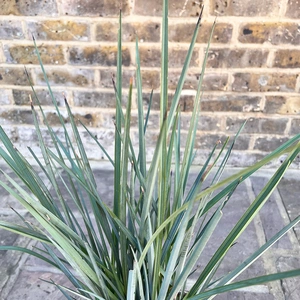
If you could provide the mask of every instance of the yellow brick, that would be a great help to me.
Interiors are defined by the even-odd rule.
[[[35,35],[38,40],[51,40],[72,41],[89,41],[89,35],[90,31],[88,23],[68,21],[58,20],[48,20],[44,21],[29,22],[28,27],[29,31]]]

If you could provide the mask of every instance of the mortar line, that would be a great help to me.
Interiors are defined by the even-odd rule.
[[[284,132],[285,135],[289,135],[292,125],[292,120],[293,119],[289,118],[287,124],[286,123],[286,128]]]
[[[300,91],[300,76],[298,76],[296,81],[296,85],[295,89],[298,94]]]
[[[2,65],[1,61],[2,62],[5,62],[6,58],[4,52],[4,45],[0,39],[0,61],[1,65],[0,63],[0,69]]]
[[[238,41],[239,35],[239,30],[242,23],[240,22],[235,22],[237,23],[233,23],[233,27],[232,34],[230,42],[229,46],[230,44],[231,48],[233,46],[234,48],[234,50],[239,43],[239,39]]]
[[[266,103],[266,96],[264,93],[261,97],[260,106],[260,110],[263,114],[265,109]]]
[[[262,50],[286,50],[288,45],[289,50],[298,50],[300,45],[284,44],[273,45],[268,40],[263,43],[243,43],[234,41],[230,43],[212,43],[209,49],[217,49],[215,48],[224,49],[235,50],[237,46],[242,50],[253,49],[257,50],[258,46]],[[64,47],[68,46],[85,47],[97,46],[110,47],[115,47],[117,43],[110,41],[90,41],[66,40],[66,41],[57,39],[49,40],[41,40],[37,39],[36,42],[38,47],[43,46],[60,46]],[[17,40],[0,40],[3,46],[14,46],[33,47],[33,43],[30,37],[29,39]],[[169,41],[169,48],[178,48],[188,50],[190,45],[190,41],[185,42]],[[151,47],[160,50],[161,43],[159,42],[144,42],[139,44],[139,47],[142,48]],[[126,41],[121,44],[125,47],[134,47],[136,42],[132,41],[126,42]],[[200,43],[196,43],[195,48],[203,47],[207,47],[207,45],[204,41]]]
[[[278,208],[281,216],[284,222],[284,225],[288,225],[291,221],[284,203],[279,191],[278,192],[278,188],[276,188],[273,193],[274,197],[275,197]],[[296,245],[299,249],[299,242],[293,229],[292,229],[286,234],[289,236],[290,240],[293,245],[293,250],[295,246]]]
[[[232,112],[230,117],[235,118],[242,120],[247,119],[261,118],[264,115],[260,112],[246,113],[241,114],[240,112]],[[25,111],[30,109],[29,105],[22,105],[14,106],[7,104],[9,105],[2,105],[0,110],[16,110]],[[86,110],[84,111],[94,110],[105,111],[105,112],[109,111],[114,108],[92,107],[94,106],[87,107],[73,106],[74,109],[78,109],[81,111]],[[271,133],[267,132],[268,133],[244,133],[250,135],[256,137],[269,137]],[[216,117],[228,116],[228,111],[216,111],[213,116]],[[212,116],[211,111],[202,111],[201,114],[203,116]],[[280,134],[272,133],[272,136],[280,138],[287,136],[284,134]],[[271,115],[266,119],[276,120],[278,119],[278,115]],[[43,108],[46,112],[47,109],[52,112],[53,108],[54,107],[45,105]],[[187,116],[191,115],[191,112],[184,112],[183,115]],[[160,111],[158,109],[157,111],[153,111],[153,113]],[[73,90],[71,89],[66,92],[70,92]],[[61,108],[63,110],[65,109],[62,105]],[[231,133],[232,132],[226,132],[226,134]],[[232,133],[233,134],[236,132],[234,131]]]
[[[113,94],[114,92],[113,87],[97,87],[95,83],[94,87],[89,85],[81,87],[73,86],[54,85],[50,88],[55,92],[69,92],[74,91],[79,92],[94,93],[92,92],[107,94]],[[283,115],[279,115],[275,113],[266,115],[262,110],[254,110],[250,112],[238,111],[230,111],[231,116],[234,117],[238,116],[242,118],[247,118],[264,117],[270,119],[298,118],[298,114]],[[30,92],[31,90],[30,86],[25,86],[4,85],[0,88],[6,90],[13,90],[26,91]],[[225,92],[220,91],[216,91],[212,92],[207,91],[203,94],[204,98],[208,96],[214,97],[223,96]],[[183,90],[182,95],[191,96],[195,96],[195,90],[190,89],[186,90]],[[35,85],[35,90],[48,92],[47,85]],[[242,95],[238,94],[238,95],[230,92],[225,94],[228,97],[233,97],[232,101],[238,101],[238,97]],[[276,94],[266,94],[269,96],[297,96],[297,94],[287,94],[280,93]],[[214,114],[228,114],[229,111],[224,110],[222,111],[214,111]],[[260,97],[263,95],[258,93],[253,93],[253,95],[248,95],[250,99],[254,97]],[[142,91],[145,93],[149,93],[153,90],[150,88],[146,88]],[[168,90],[168,95],[173,95],[175,90]],[[128,95],[128,90],[124,87],[124,95]],[[155,95],[159,93],[159,88],[153,91]],[[2,107],[8,107],[10,104],[3,104]],[[213,99],[210,101],[222,101],[224,100]],[[206,111],[206,113],[213,113],[210,111]],[[136,92],[136,87],[132,90]],[[226,102],[226,100],[223,101]]]
[[[68,86],[60,85],[56,84],[51,87],[52,90],[60,92],[63,88],[64,91],[72,90],[83,91],[94,91],[107,93],[114,92],[112,86],[102,87],[95,87],[85,86],[81,87],[77,86]],[[251,98],[254,97],[273,96],[273,97],[280,96],[292,97],[299,96],[299,94],[295,92],[296,93],[282,92],[251,92],[246,95]],[[245,94],[239,92],[227,91],[218,90],[220,91],[210,91],[208,90],[203,93],[204,96],[225,96],[238,98]],[[17,86],[9,84],[1,85],[1,89],[6,89],[25,90],[30,91],[31,87],[28,85]],[[263,113],[262,111],[246,112],[241,112],[243,111],[237,112],[233,111],[229,113],[235,114],[237,113],[243,116],[248,115],[252,113]],[[35,85],[35,90],[47,90],[47,85]],[[193,93],[196,91],[193,89],[186,89],[182,91],[186,94]],[[152,88],[144,88],[143,91],[148,93],[152,91]],[[159,87],[154,90],[154,94],[159,93]],[[174,94],[174,90],[168,90],[169,94]],[[297,114],[290,114],[290,116],[297,117]],[[274,115],[279,116],[276,114],[268,114],[267,117]],[[284,118],[284,117],[289,115],[279,115]],[[100,71],[95,69],[91,70]],[[216,110],[214,113],[218,113]],[[134,90],[136,89],[134,86]],[[126,89],[124,92],[126,93]]]
[[[245,69],[245,68],[226,68],[206,68],[205,76],[212,74],[220,75],[225,74],[234,74],[236,73],[266,75],[278,74],[282,74],[299,75],[299,68],[285,68],[284,70],[281,68],[266,68],[254,67]],[[61,69],[66,70],[66,68],[73,69],[84,69],[107,70],[116,71],[116,66],[94,65],[83,65],[69,64],[60,64],[56,65],[50,64],[45,64],[44,67],[46,71],[49,70]],[[28,69],[40,69],[40,64],[26,64],[4,63],[0,64],[0,68],[20,69],[24,69],[24,65]],[[153,71],[160,72],[160,67],[147,67],[141,66],[142,71]],[[189,68],[188,74],[195,74],[200,73],[199,66],[194,66]],[[135,71],[135,60],[131,59],[131,66],[124,66],[124,70],[131,71]],[[263,93],[280,93],[291,95],[293,92],[277,91],[263,91]],[[178,73],[182,71],[182,69],[178,67],[169,67],[170,72]],[[296,82],[296,86],[294,94],[300,87],[300,75]],[[250,93],[262,93],[258,91],[254,91]],[[68,59],[67,47],[66,48],[66,53],[67,57]]]
[[[19,21],[22,20],[26,21],[31,20],[41,21],[50,20],[48,19],[55,21],[59,20],[72,21],[77,21],[81,22],[90,20],[91,18],[97,22],[102,22],[113,21],[118,21],[119,15],[111,15],[107,17],[91,16],[69,15],[65,15],[60,12],[60,15],[54,16],[46,15],[48,16],[27,16],[5,15],[1,15],[1,20]],[[159,22],[162,18],[159,16],[150,16],[133,14],[123,15],[122,18],[124,22],[138,21],[143,22],[147,20]],[[253,16],[236,16],[230,15],[224,16],[218,15],[216,19],[226,23],[249,22],[253,23]],[[280,22],[298,23],[296,19],[285,16],[274,15],[272,16],[255,16],[255,22],[270,23],[274,23],[274,19],[277,17],[280,17]],[[182,22],[187,23],[191,23],[196,24],[198,17],[194,16],[190,17],[169,16],[169,21],[171,22],[178,23]],[[204,12],[204,21],[210,22],[214,22],[216,16],[211,14],[205,7]],[[285,6],[282,6],[282,12],[285,8]],[[209,13],[205,13],[206,10]]]
[[[272,67],[275,59],[275,50],[273,49],[272,48],[269,52],[267,59],[266,65],[268,68],[272,68],[273,69]]]
[[[203,1],[204,7],[204,11],[203,11],[205,19],[211,16],[212,6],[212,5],[211,1],[207,0],[205,0]]]
[[[24,38],[27,39],[25,38],[29,39],[27,24],[23,19],[21,22],[21,26]]]
[[[101,82],[101,75],[100,70],[94,70],[94,86],[100,86]]]
[[[253,220],[254,225],[258,240],[259,244],[259,246],[261,246],[265,244],[267,239],[263,228],[263,225],[259,212]],[[276,268],[273,263],[273,256],[270,251],[270,249],[267,249],[269,250],[259,257],[262,259],[266,273],[275,273],[277,272]],[[270,288],[270,293],[272,293],[275,297],[275,295],[279,295],[283,296],[283,292],[280,284],[278,281],[274,281],[269,283],[268,284]],[[245,181],[247,187],[248,193],[252,199],[256,199],[256,196],[253,189],[253,183],[249,177]]]
[[[94,42],[98,41],[96,39],[96,23],[92,21],[92,22],[89,23],[90,27],[89,25],[90,31],[90,42]]]
[[[134,0],[130,0],[129,3],[129,15],[132,16],[134,15],[133,12],[134,14],[135,2]]]
[[[254,150],[255,143],[256,139],[254,136],[250,135],[250,139],[249,143],[248,150]]]
[[[287,11],[288,5],[288,1],[290,0],[281,0],[280,3],[281,4],[280,7],[279,15],[284,18]]]
[[[65,15],[63,14],[62,9],[62,1],[60,0],[56,0],[57,4],[57,9],[58,15],[63,17],[67,15]]]

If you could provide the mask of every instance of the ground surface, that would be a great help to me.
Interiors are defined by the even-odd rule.
[[[240,263],[289,222],[300,214],[300,171],[288,172],[258,215],[239,239],[237,244],[232,248],[220,268],[220,275],[231,270]],[[68,284],[67,279],[57,271],[39,260],[17,252],[3,250],[0,254],[0,300],[49,300],[56,300],[65,299],[62,295],[54,286],[43,281],[40,279],[53,280],[62,284]],[[224,216],[219,228],[211,242],[207,247],[199,263],[199,269],[194,274],[194,280],[201,270],[204,263],[224,237],[234,225],[245,210],[255,198],[272,174],[272,170],[265,170],[247,180],[239,186],[224,211]],[[300,226],[297,226],[279,241],[239,278],[249,278],[254,276],[300,268]],[[219,300],[228,299],[247,299],[270,300],[275,299],[300,300],[300,277],[251,288],[222,294],[214,298]],[[1,188],[0,215],[1,220],[17,221],[19,217],[10,209],[10,205],[18,210],[21,214],[29,218],[24,209]],[[113,190],[111,184],[113,177],[112,171],[105,168],[99,167],[94,170],[98,183],[98,189],[105,199],[112,199]],[[35,244],[27,239],[0,229],[0,245],[16,245],[31,247]],[[238,169],[229,169],[226,173],[234,173]],[[191,175],[190,183],[195,176]]]

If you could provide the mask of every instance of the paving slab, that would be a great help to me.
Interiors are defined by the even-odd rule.
[[[285,299],[292,300],[299,300],[300,298],[300,282],[299,277],[295,277],[297,278],[291,278],[282,280],[281,283],[284,294],[285,295]],[[296,257],[292,257],[285,255],[280,256],[276,257],[276,265],[277,269],[279,272],[283,272],[288,271],[292,269],[300,269],[300,254]]]
[[[289,223],[289,220],[285,220],[283,214],[287,215],[285,211],[280,210],[280,206],[281,199],[277,191],[274,191],[259,212],[259,215],[262,222],[262,227],[264,231],[266,239],[267,241],[271,238],[285,226]],[[268,182],[268,178],[252,176],[251,178],[252,186],[255,197],[257,197],[263,188]],[[272,249],[276,248],[285,249],[292,249],[293,245],[289,235],[285,235],[278,241],[272,246]]]
[[[299,174],[295,174],[294,176],[284,177],[281,181],[278,187],[278,191],[284,204],[285,208],[290,220],[294,220],[300,213],[300,171]],[[300,243],[300,224],[299,224],[294,227],[294,230],[296,234],[299,241]]]
[[[49,281],[53,280],[55,282],[59,283],[64,286],[71,287],[70,283],[66,278],[64,274],[58,274],[45,271],[43,272],[31,272],[26,270],[22,270],[19,275],[14,284],[7,299],[12,300],[49,300],[62,300],[66,299],[59,289],[52,284],[44,281],[44,280]],[[73,299],[79,299],[75,295]]]
[[[21,267],[24,261],[25,256],[21,252],[17,251],[0,251],[0,299],[6,299],[4,295],[9,291],[14,281],[18,276]],[[0,229],[0,245],[27,247],[30,243],[29,239],[6,230]],[[20,224],[20,218],[16,215],[12,215],[0,214],[0,219],[4,221],[8,221],[14,223]],[[22,215],[25,217],[27,215]]]

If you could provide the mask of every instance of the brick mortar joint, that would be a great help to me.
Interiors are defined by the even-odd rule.
[[[240,49],[247,50],[256,49],[258,48],[264,50],[287,50],[287,46],[289,47],[289,50],[300,50],[299,45],[288,45],[285,44],[273,45],[267,42],[262,44],[256,43],[251,43],[247,44],[232,40],[229,44],[227,43],[214,43],[210,45],[210,49],[222,49],[235,50]],[[79,41],[47,40],[42,40],[36,39],[37,45],[38,47],[47,46],[62,46],[63,48],[72,46],[73,47],[83,48],[88,47],[116,47],[117,42],[98,41],[94,40],[86,41]],[[6,40],[2,39],[0,42],[3,46],[13,47],[17,46],[24,47],[34,47],[33,41],[30,36],[28,39],[22,40]],[[173,42],[169,42],[169,48],[172,52],[172,49],[181,49],[187,51],[190,45],[188,42],[183,43]],[[139,44],[139,49],[150,47],[153,49],[160,50],[161,45],[160,42],[144,42]],[[207,49],[207,44],[205,43],[195,43],[195,49]],[[123,47],[131,48],[135,48],[135,42],[122,42]]]
[[[75,106],[72,102],[68,96],[68,102],[72,108],[73,112],[85,114],[88,113],[104,115],[114,115],[116,109],[112,108],[90,107]],[[226,127],[226,122],[228,118],[228,112],[219,112],[218,114],[214,114],[214,116],[222,120],[220,122],[220,127],[217,132],[219,132],[220,128],[222,132],[231,135],[235,132]],[[235,118],[242,120],[248,119],[250,120],[255,118],[260,120],[261,116],[264,120],[268,120],[277,121],[278,119],[278,115],[264,116],[245,115],[241,118],[241,114],[234,115],[232,113],[230,118]],[[282,133],[272,133],[271,136],[280,138],[289,136],[290,122],[295,119],[289,115],[284,117],[280,116],[279,120],[287,119],[285,126],[285,131]],[[0,111],[31,111],[28,98],[28,105],[3,105]],[[249,133],[246,132],[241,135],[253,136],[254,138],[265,137],[269,137],[270,133],[255,132]],[[49,113],[54,112],[54,106],[44,105],[43,109],[45,113]],[[203,117],[207,116],[211,116],[211,112],[202,112],[201,115]],[[138,114],[137,107],[134,107],[132,112],[133,116]],[[192,114],[189,112],[182,112],[183,117],[188,117]],[[60,109],[62,113],[68,113],[65,107],[61,106]],[[18,125],[23,127],[31,125],[32,124],[23,123]],[[153,111],[153,113],[157,117],[158,110]],[[211,132],[215,130],[210,130],[207,132]],[[101,129],[97,127],[91,127],[95,128]],[[208,131],[206,130],[200,130],[203,131]]]
[[[298,92],[299,94],[300,90],[300,76],[298,76],[296,83],[296,87],[295,88],[296,92]]]
[[[286,135],[288,135],[290,133],[292,126],[292,120],[290,117],[287,122],[286,127],[284,133]]]
[[[207,66],[205,73],[207,75],[218,74],[216,75],[229,74],[239,73],[260,74],[260,73],[267,74],[273,74],[275,70],[277,73],[297,75],[299,72],[300,68],[287,68],[249,67],[245,70],[245,68],[208,68]],[[44,67],[46,71],[65,70],[67,66],[71,70],[76,70],[80,69],[85,70],[111,70],[112,72],[116,72],[116,66],[86,65],[63,64],[59,65],[49,64],[45,64]],[[24,70],[24,65],[29,70],[40,70],[40,64],[25,64],[5,63],[0,64],[0,68],[6,68],[20,70]],[[146,72],[149,71],[160,71],[160,67],[147,67],[141,66],[141,70]],[[188,74],[196,74],[200,72],[201,68],[199,67],[190,67]],[[173,72],[176,73],[181,72],[182,68],[180,67],[172,67],[174,68],[169,68],[169,72]],[[128,67],[123,67],[123,71],[135,71],[135,65],[133,64]],[[300,76],[297,78],[300,79]]]
[[[266,66],[273,69],[272,67],[274,62],[275,56],[275,50],[270,50],[270,51],[267,58]]]
[[[105,23],[108,22],[114,22],[118,23],[119,16],[102,17],[71,15],[49,16],[31,16],[1,15],[1,20],[18,21],[65,21],[84,22],[90,23],[95,22]],[[255,21],[253,21],[254,16],[217,16],[217,24],[218,23],[226,22],[231,24],[244,23],[281,23],[285,22],[292,23],[299,23],[295,18],[291,18],[284,16],[276,15],[278,16],[255,16]],[[161,22],[161,16],[152,16],[133,14],[131,15],[127,15],[122,17],[122,21],[126,23],[134,21],[142,22],[146,20],[146,21]],[[197,21],[197,17],[175,17],[169,16],[169,24],[184,23],[191,23],[196,25]],[[207,14],[203,16],[202,22],[214,22],[216,15]]]
[[[105,94],[106,92],[110,94],[115,92],[113,88],[96,88],[91,86],[81,87],[75,87],[71,86],[67,87],[60,85],[56,86],[52,86],[52,90],[55,92],[70,92],[74,91],[81,92],[94,92],[101,93]],[[261,107],[263,110],[264,102],[264,96],[283,97],[298,97],[299,93],[295,92],[295,93],[270,92],[266,93],[262,92],[254,92],[256,93],[247,94],[251,97],[261,97],[262,101],[261,102]],[[244,93],[236,93],[231,91],[227,92],[217,91],[205,91],[203,95],[206,96],[216,96],[227,95],[228,97],[233,96],[242,96]],[[26,91],[31,92],[31,88],[29,85],[27,86],[1,85],[1,89],[9,92],[9,93],[13,90]],[[35,85],[34,88],[38,91],[46,91],[48,90],[46,85]],[[238,114],[242,116],[251,114],[250,112],[246,112],[238,111],[240,112],[233,111],[229,113],[234,115]],[[188,95],[195,96],[195,90],[183,90],[185,91],[184,95]],[[144,89],[144,92],[147,93],[151,92],[153,90],[150,88],[148,89]],[[254,112],[254,114],[258,114],[267,115],[262,112]],[[296,116],[293,114],[279,115],[282,116]],[[125,88],[124,95],[128,95],[128,92]],[[175,90],[169,90],[169,93],[172,94]],[[216,111],[213,113],[223,113],[222,111],[218,112]],[[194,93],[186,93],[189,91]],[[136,92],[136,87],[133,91]],[[159,89],[154,91],[159,92]],[[266,114],[269,116],[273,114]],[[7,105],[2,105],[3,107]],[[278,115],[275,116],[278,117]]]
[[[285,16],[286,13],[288,8],[288,4],[289,0],[281,0],[280,3],[281,4],[280,7],[279,15],[284,16]]]
[[[96,24],[92,23],[90,26],[90,41],[92,42],[96,41]]]

